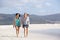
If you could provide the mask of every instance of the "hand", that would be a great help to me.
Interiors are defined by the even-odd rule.
[[[16,25],[13,25],[13,29],[15,26]]]
[[[28,25],[30,25],[30,22],[28,22]]]

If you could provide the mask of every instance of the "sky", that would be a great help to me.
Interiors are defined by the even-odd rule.
[[[0,0],[0,15],[1,13],[6,14],[13,14],[17,13],[24,14],[24,12],[27,12],[29,14],[42,15],[47,15],[56,14],[60,13],[60,0]]]

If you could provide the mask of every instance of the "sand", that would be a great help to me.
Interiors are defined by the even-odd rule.
[[[29,33],[28,37],[25,38],[24,35],[23,31],[24,33],[22,26],[20,29],[20,33],[18,39],[16,36],[15,31],[15,27],[14,29],[12,25],[0,25],[0,40],[60,40],[60,24],[30,24],[29,29]]]

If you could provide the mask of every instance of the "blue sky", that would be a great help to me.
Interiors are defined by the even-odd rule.
[[[60,0],[0,0],[0,13],[9,14],[14,14],[18,12],[19,13],[24,14],[22,13],[26,12],[30,14],[43,15],[47,15],[60,13]]]

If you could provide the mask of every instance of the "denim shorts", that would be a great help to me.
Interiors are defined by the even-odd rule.
[[[28,28],[29,25],[23,25],[23,28]]]

